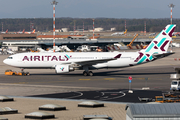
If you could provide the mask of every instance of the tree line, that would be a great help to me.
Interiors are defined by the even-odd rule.
[[[126,20],[126,27],[128,30],[129,31],[144,31],[144,24],[146,24],[146,31],[149,32],[159,32],[168,24],[170,24],[170,19],[122,19],[108,18],[95,18],[94,23],[95,28],[100,27],[104,28],[104,30],[110,30],[110,29],[115,27],[116,29],[116,31],[124,31],[125,29],[125,20]],[[23,19],[0,19],[0,28],[2,28],[2,24],[1,24],[3,21],[3,30],[4,32],[7,28],[10,31],[22,31],[24,28],[26,31],[30,31],[30,23],[31,21],[34,25],[34,29],[36,29],[36,31],[49,31],[53,29],[53,19],[51,18],[30,18],[26,19],[21,18]],[[92,18],[56,18],[56,29],[67,28],[72,31],[74,30],[74,23],[76,27],[75,29],[83,29],[83,22],[84,24],[84,29],[87,30],[93,29],[93,22]],[[176,30],[176,31],[180,31],[180,19],[173,19],[173,23],[177,25]]]

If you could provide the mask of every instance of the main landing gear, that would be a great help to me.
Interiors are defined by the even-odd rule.
[[[85,76],[93,76],[93,72],[91,71],[84,71],[83,74]]]
[[[83,66],[83,68],[85,71],[83,73],[84,76],[93,76],[93,72],[91,71],[89,71],[89,67],[87,66]]]

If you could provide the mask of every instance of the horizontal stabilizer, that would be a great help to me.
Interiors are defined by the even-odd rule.
[[[120,58],[121,56],[121,54],[118,54],[118,55],[113,58]]]
[[[169,53],[158,54],[154,54],[153,57],[154,58],[156,59],[161,58],[174,54],[176,52],[167,52]]]

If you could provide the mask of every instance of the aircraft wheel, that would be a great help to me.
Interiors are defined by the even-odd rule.
[[[91,76],[93,76],[93,72],[91,71],[89,71],[88,75]]]
[[[87,76],[88,74],[85,70],[83,73],[84,76]]]
[[[28,73],[27,71],[26,75],[30,75],[29,71]]]

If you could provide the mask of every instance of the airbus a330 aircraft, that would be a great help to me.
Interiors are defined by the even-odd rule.
[[[155,60],[155,59],[169,55],[170,53],[167,52],[169,45],[169,44],[172,39],[172,33],[173,33],[176,26],[177,25],[167,25],[152,41],[146,49],[143,49],[139,51],[135,52],[80,52],[82,53],[76,52],[72,53],[64,52],[65,53],[60,52],[48,53],[50,52],[29,53],[21,53],[13,55],[10,56],[3,61],[5,64],[9,65],[23,69],[55,69],[56,74],[57,73],[65,73],[76,70],[84,70],[83,75],[87,76],[88,75],[93,76],[93,72],[88,70],[92,70],[106,68],[117,68],[128,67],[145,63]]]

